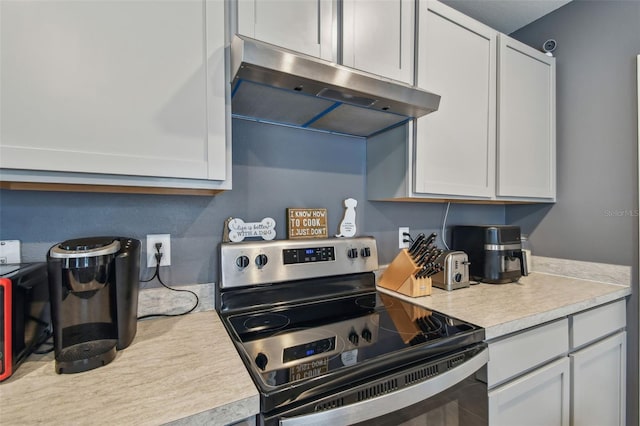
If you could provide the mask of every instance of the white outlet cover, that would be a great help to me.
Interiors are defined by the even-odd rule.
[[[399,227],[398,230],[398,243],[399,249],[405,248],[409,248],[410,244],[409,242],[404,242],[403,240],[407,238],[402,234],[405,233],[409,233],[411,228],[407,227]]]
[[[21,263],[20,240],[0,240],[0,264],[16,264]]]
[[[170,234],[150,234],[146,236],[147,246],[146,257],[147,255],[147,267],[152,268],[156,266],[156,262],[155,255],[156,251],[155,244],[158,242],[162,243],[161,251],[163,255],[161,259],[160,266],[170,266],[171,262],[171,243]]]

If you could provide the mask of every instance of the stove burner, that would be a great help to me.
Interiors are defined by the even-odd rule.
[[[246,319],[243,324],[245,328],[246,332],[260,332],[268,330],[271,331],[277,330],[286,327],[290,321],[286,315],[275,313],[264,313],[251,316]]]

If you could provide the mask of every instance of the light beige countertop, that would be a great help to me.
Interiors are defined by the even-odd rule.
[[[12,377],[0,384],[0,423],[7,425],[45,424],[49,425],[116,424],[155,425],[172,422],[179,424],[226,424],[252,416],[259,412],[258,393],[216,312],[209,311],[195,313],[184,316],[143,321],[139,322],[136,336],[131,346],[117,353],[117,357],[108,365],[82,373],[57,375],[54,370],[53,352],[43,356],[33,355],[19,367]]]
[[[631,294],[631,288],[627,285],[614,284],[539,272],[533,272],[516,283],[502,284],[477,284],[470,287],[449,291],[433,287],[431,295],[413,298],[379,287],[380,291],[391,294],[411,302],[449,315],[485,328],[486,340],[492,339],[550,321],[615,300],[623,298]]]

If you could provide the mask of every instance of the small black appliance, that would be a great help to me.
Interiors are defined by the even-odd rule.
[[[91,237],[65,241],[52,247],[47,254],[55,354],[55,368],[57,373],[76,373],[106,365],[116,357],[116,351],[129,347],[136,333],[140,258],[140,241],[131,238],[115,237]]]
[[[469,273],[472,279],[483,282],[497,284],[515,282],[522,276],[528,274],[526,267],[526,261],[523,256],[520,227],[516,226],[496,225],[484,225],[482,226],[453,226],[452,231],[452,249],[463,251],[469,256]]]
[[[51,336],[51,320],[46,262],[26,264],[0,264],[0,381],[9,378],[23,361],[42,343]]]

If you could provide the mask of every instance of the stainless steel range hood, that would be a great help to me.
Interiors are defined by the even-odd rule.
[[[231,45],[232,113],[234,117],[361,137],[368,137],[397,126],[413,118],[417,118],[437,110],[441,96],[402,83],[288,50],[249,38],[235,35]]]

